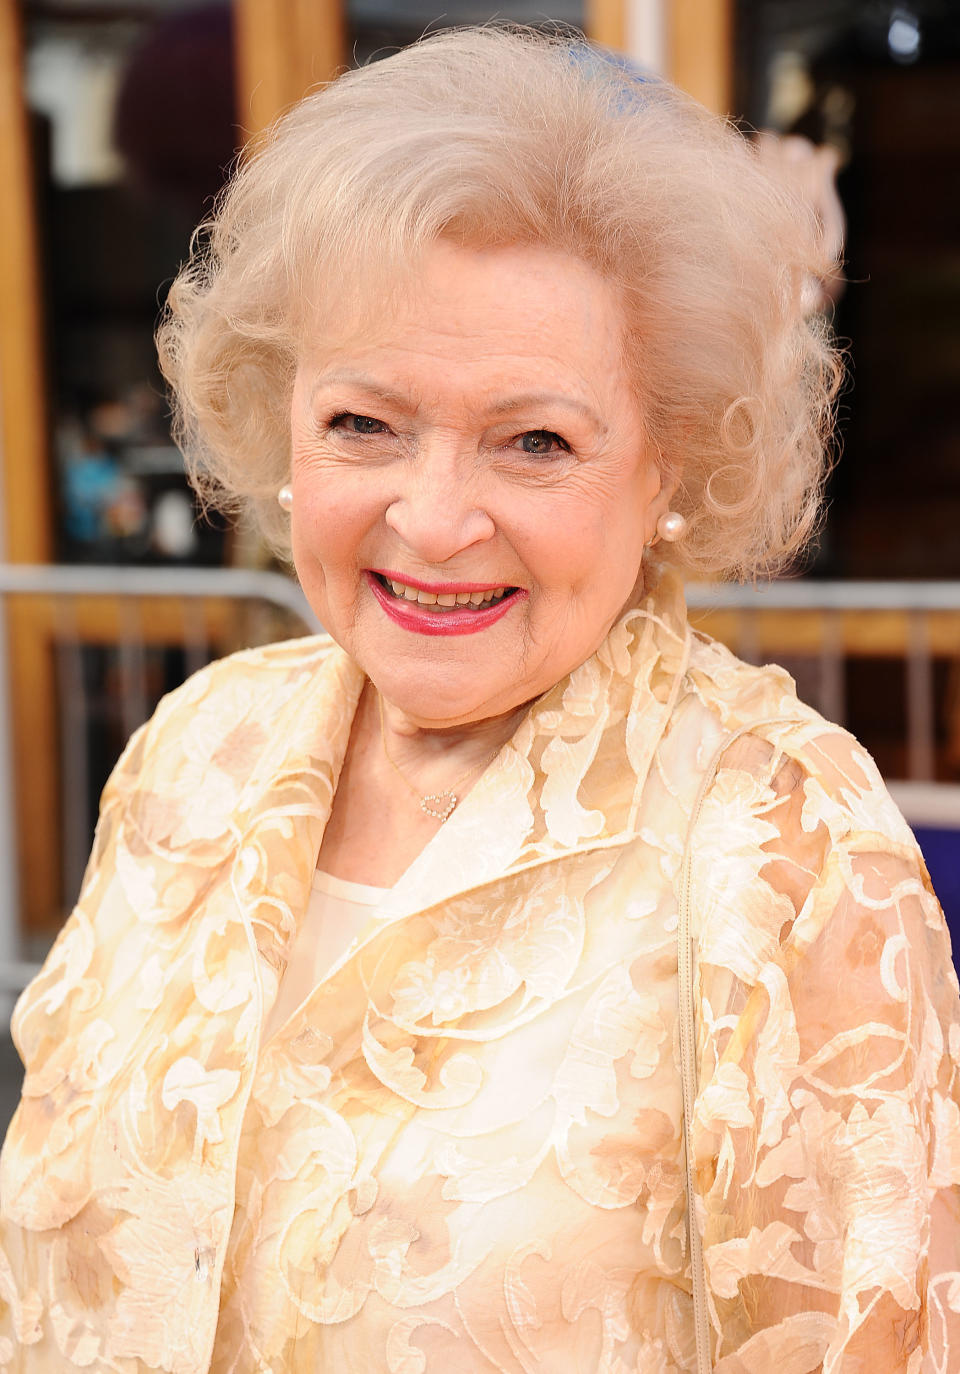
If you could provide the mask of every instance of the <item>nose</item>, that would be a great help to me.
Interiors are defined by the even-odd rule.
[[[440,565],[449,562],[460,552],[492,538],[496,529],[494,521],[479,499],[479,487],[469,461],[465,462],[448,446],[432,447],[411,459],[398,489],[385,512],[385,522],[403,542],[410,554],[427,564]]]

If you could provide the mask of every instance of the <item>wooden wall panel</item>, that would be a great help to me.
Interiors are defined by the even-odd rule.
[[[587,35],[592,41],[617,51],[626,53],[628,49],[628,0],[584,0],[584,28]],[[652,0],[657,4],[659,0]]]
[[[346,29],[343,0],[234,0],[238,124],[250,136],[267,128],[277,116],[315,84],[333,79],[346,64]]]
[[[0,0],[0,229],[0,455],[3,499],[1,556],[12,562],[44,562],[52,556],[53,536],[41,299],[34,206],[34,180],[23,86],[22,30],[17,0]],[[14,759],[14,795],[23,926],[29,930],[54,927],[60,918],[57,757],[55,687],[49,640],[43,627],[24,603],[9,605],[5,619]]]
[[[670,0],[668,11],[668,46],[670,79],[709,108],[723,115],[731,114],[733,67],[733,0]]]
[[[17,0],[0,0],[0,187],[4,188],[0,200],[0,440],[3,468],[3,556],[10,561],[47,561],[52,555],[52,534],[40,295],[32,165],[22,79],[22,38]]]
[[[639,20],[655,20],[651,28],[666,35],[665,75],[712,110],[725,115],[731,113],[733,48],[733,0],[585,0],[585,31],[593,41],[646,62],[651,60],[649,54],[631,53],[631,44],[644,27]],[[650,10],[659,7],[659,14],[651,16]]]

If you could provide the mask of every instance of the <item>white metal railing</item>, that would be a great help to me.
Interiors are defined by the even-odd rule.
[[[960,610],[960,581],[843,581],[784,580],[754,585],[727,583],[688,583],[685,591],[689,607],[841,611],[900,611],[915,613]]]
[[[0,564],[0,594],[64,595],[70,597],[110,596],[127,597],[183,597],[189,599],[222,597],[235,600],[262,601],[290,611],[309,625],[320,626],[298,584],[280,572],[226,568]]]
[[[109,598],[121,608],[117,645],[120,669],[123,730],[129,734],[153,709],[145,673],[144,617],[151,598],[180,602],[180,639],[187,673],[205,664],[217,649],[205,623],[203,603],[220,600],[289,613],[308,633],[320,627],[297,583],[280,573],[229,569],[0,565],[0,998],[22,987],[38,966],[19,959],[16,841],[12,786],[7,649],[3,620],[4,598],[40,596],[55,599],[55,632],[58,645],[58,689],[62,747],[61,768],[66,796],[86,798],[85,713],[87,709],[74,611],[83,598]],[[816,661],[816,682],[807,694],[825,715],[842,723],[845,716],[843,618],[855,613],[899,612],[905,615],[908,628],[904,656],[907,709],[908,771],[911,781],[897,789],[908,813],[922,793],[923,803],[960,826],[960,788],[930,788],[934,757],[933,656],[926,627],[929,615],[960,612],[960,582],[887,582],[853,583],[787,581],[752,587],[692,583],[686,591],[693,616],[710,611],[736,612],[736,629],[731,647],[747,659],[758,661],[763,646],[756,630],[760,613],[817,612],[823,624],[817,652],[803,655]],[[64,866],[68,885],[78,883],[86,855],[92,819],[80,805],[63,807]],[[255,632],[249,642],[263,642]],[[960,636],[955,657],[960,661]]]

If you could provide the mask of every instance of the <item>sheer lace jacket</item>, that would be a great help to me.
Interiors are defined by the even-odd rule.
[[[640,608],[625,613],[597,654],[535,704],[513,738],[396,887],[381,912],[261,1053],[260,1035],[302,915],[363,678],[353,662],[322,638],[235,655],[190,679],[131,741],[105,792],[97,838],[78,904],[14,1018],[27,1078],[0,1164],[0,1370],[333,1371],[668,1374],[694,1362],[677,1046],[677,897],[686,864],[695,941],[699,1090],[694,1121],[695,1221],[703,1240],[717,1374],[945,1373],[960,1368],[960,1009],[946,932],[915,843],[858,743],[801,704],[781,670],[749,667],[688,630],[680,590],[667,581]]]

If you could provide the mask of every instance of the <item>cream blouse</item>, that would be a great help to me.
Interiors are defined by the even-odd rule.
[[[264,1023],[262,1045],[267,1042],[309,995],[320,980],[354,943],[368,923],[370,917],[386,896],[389,889],[344,880],[317,869],[313,876],[307,908],[279,987],[276,999]]]
[[[305,921],[317,858],[364,676],[329,640],[311,639],[241,654],[191,678],[132,741],[106,791],[93,855],[76,909],[14,1016],[27,1079],[0,1161],[0,1371],[132,1374],[480,1374],[680,1374],[694,1362],[688,1212],[703,1242],[715,1374],[952,1374],[960,1368],[960,999],[944,924],[913,839],[860,746],[800,702],[780,669],[750,667],[688,629],[680,587],[668,579],[623,615],[597,653],[537,703],[461,804],[269,1040],[261,1037]],[[693,1198],[686,1195],[677,1045],[677,925],[682,900],[691,917],[699,1084],[692,1121]]]

